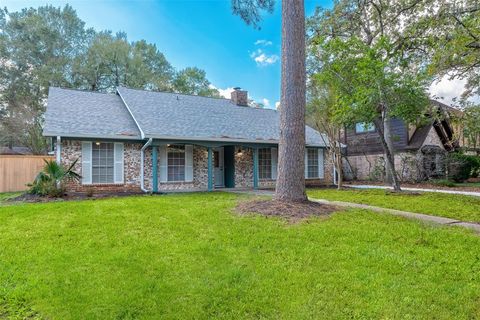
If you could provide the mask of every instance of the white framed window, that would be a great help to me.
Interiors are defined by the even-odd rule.
[[[185,146],[177,145],[172,145],[167,147],[167,181],[174,182],[185,181]]]
[[[318,149],[309,148],[308,150],[307,148],[307,178],[318,178],[319,176],[319,168],[318,153]]]
[[[117,184],[124,183],[124,144],[120,142],[100,142],[82,141],[82,164],[81,168],[82,184]]]
[[[355,126],[355,132],[358,133],[362,133],[375,132],[375,128],[376,130],[374,123],[356,123]]]
[[[305,179],[324,179],[324,150],[320,148],[305,148]]]
[[[91,158],[92,174],[92,184],[101,184],[114,183],[114,169],[115,165],[114,154],[114,143],[97,142],[92,144],[92,154]]]
[[[270,148],[261,148],[259,149],[258,150],[258,164],[259,168],[258,169],[259,171],[258,176],[259,174],[259,179],[263,180],[272,179],[272,152]]]

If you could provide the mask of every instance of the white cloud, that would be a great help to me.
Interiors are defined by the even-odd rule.
[[[276,101],[275,104],[275,109],[277,109],[277,111],[280,105],[280,101]]]
[[[466,82],[465,80],[456,79],[454,80],[449,80],[448,76],[444,76],[440,81],[435,81],[431,86],[429,91],[433,98],[440,100],[445,103],[450,105],[454,104],[454,99],[459,100],[462,93],[463,93]]]
[[[231,92],[235,91],[234,90],[233,87],[229,87],[224,89],[218,88],[215,86],[210,84],[209,88],[218,90],[219,94],[223,97],[227,99],[231,99]]]
[[[466,81],[465,79],[456,79],[450,80],[448,74],[438,81],[436,81],[431,85],[429,90],[431,95],[433,99],[439,100],[444,103],[453,106],[458,105],[458,103],[461,98],[461,96],[465,89]],[[468,99],[468,100],[476,103],[480,102],[480,97],[476,96]]]
[[[264,107],[269,108],[270,106],[270,102],[267,98],[263,98],[262,101],[262,102],[264,106]]]
[[[257,40],[254,44],[258,46],[258,45],[263,46],[269,46],[273,44],[271,41],[265,40]]]
[[[261,49],[257,49],[257,50],[251,53],[250,56],[259,66],[266,66],[271,65],[275,63],[280,59],[277,55],[273,54],[270,55],[266,53]]]

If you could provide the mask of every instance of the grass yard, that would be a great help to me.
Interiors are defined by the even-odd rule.
[[[465,182],[463,183],[455,183],[455,186],[460,187],[471,187],[480,188],[480,182]]]
[[[361,190],[357,189],[344,189],[340,190],[332,189],[311,189],[306,191],[311,198],[359,203],[388,208],[451,218],[465,221],[476,222],[480,222],[480,197],[451,194],[438,193],[396,194],[389,191],[378,189]]]
[[[0,205],[5,201],[7,200],[18,196],[21,195],[21,192],[10,192],[6,193],[0,193]]]
[[[283,220],[250,215],[242,216],[231,213],[237,202],[248,196],[223,193],[131,197],[91,201],[17,205],[0,207],[0,318],[57,319],[259,319],[338,319],[342,318],[471,319],[480,317],[480,238],[467,230],[429,226],[402,218],[356,210],[336,213],[328,218],[315,218],[295,224],[288,224]]]

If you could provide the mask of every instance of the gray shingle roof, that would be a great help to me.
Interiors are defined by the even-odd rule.
[[[49,92],[45,117],[44,136],[57,136],[103,138],[140,139],[140,132],[129,114],[122,101],[118,95],[89,92],[51,87]]]
[[[228,99],[211,98],[171,93],[142,91],[120,87],[116,90],[124,100],[146,137],[161,138],[167,137],[176,138],[186,138],[204,140],[225,140],[269,143],[277,143],[279,138],[279,113],[275,110],[237,106]],[[308,145],[325,145],[319,133],[308,126],[306,130]]]
[[[49,135],[72,136],[79,135],[84,138],[90,134],[96,137],[104,135],[114,136],[120,138],[134,137],[139,138],[141,134],[138,128],[143,132],[144,138],[170,139],[183,140],[228,141],[255,143],[278,143],[279,135],[279,113],[275,110],[237,106],[228,99],[221,99],[171,93],[142,91],[120,87],[116,89],[119,95],[94,93],[88,92],[51,88],[49,93],[44,134]],[[324,138],[316,131],[307,126],[306,131],[307,145],[325,146]],[[121,132],[132,132],[134,136],[126,136]]]

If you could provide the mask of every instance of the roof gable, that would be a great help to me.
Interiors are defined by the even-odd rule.
[[[49,92],[45,117],[44,136],[57,136],[103,138],[122,139],[140,139],[140,133],[138,129],[118,95],[65,89],[50,87]]]

